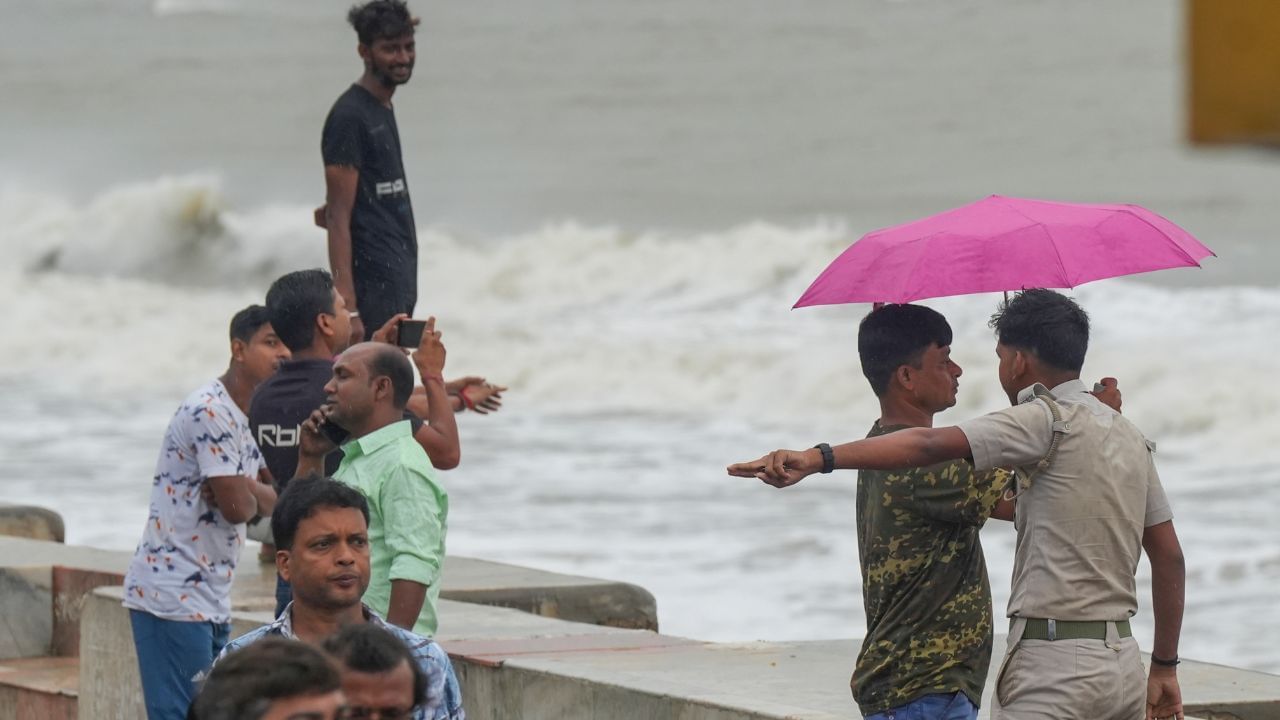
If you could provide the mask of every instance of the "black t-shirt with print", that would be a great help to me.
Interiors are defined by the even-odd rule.
[[[403,164],[400,139],[393,109],[383,105],[370,92],[354,83],[334,104],[325,121],[322,136],[322,156],[325,165],[342,165],[357,168],[359,176],[351,223],[353,273],[358,303],[364,313],[366,294],[372,305],[398,312],[411,312],[416,299],[417,251],[415,223]],[[370,331],[378,328],[366,319],[365,324]]]

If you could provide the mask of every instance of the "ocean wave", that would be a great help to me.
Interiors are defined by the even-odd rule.
[[[786,430],[806,426],[840,438],[858,435],[878,408],[858,368],[856,329],[867,305],[789,309],[813,277],[853,238],[850,229],[836,222],[789,228],[755,222],[707,234],[634,232],[567,222],[501,237],[478,237],[437,228],[422,229],[419,316],[437,315],[450,349],[450,370],[485,374],[517,388],[512,399],[538,412],[570,414],[663,413],[726,423],[742,419]],[[308,207],[227,208],[214,177],[180,177],[114,188],[80,205],[61,198],[0,191],[0,215],[9,227],[2,249],[14,262],[0,297],[21,308],[17,330],[0,341],[10,358],[7,377],[65,367],[77,381],[124,392],[158,384],[177,390],[199,380],[226,358],[226,321],[237,308],[260,299],[273,278],[288,270],[325,265],[324,234],[312,226]],[[1127,410],[1152,437],[1189,461],[1230,452],[1274,456],[1269,432],[1280,419],[1280,389],[1249,379],[1270,377],[1280,364],[1272,350],[1280,336],[1280,290],[1244,287],[1169,289],[1124,279],[1086,285],[1073,293],[1093,315],[1096,330],[1085,377],[1118,376],[1126,393]],[[995,382],[994,340],[985,323],[999,296],[987,295],[926,301],[949,317],[956,331],[954,355],[965,369],[958,406],[942,418],[952,422],[1008,404]],[[29,342],[44,348],[38,356],[22,352]]]

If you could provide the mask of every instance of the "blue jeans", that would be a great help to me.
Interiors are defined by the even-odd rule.
[[[195,693],[195,677],[209,667],[216,656],[229,641],[230,625],[205,622],[185,622],[165,620],[146,612],[130,609],[131,625],[140,668],[144,699],[149,720],[185,720],[190,705]]]
[[[972,703],[964,693],[959,692],[952,694],[934,694],[926,695],[904,705],[866,717],[865,720],[976,720],[978,708]]]

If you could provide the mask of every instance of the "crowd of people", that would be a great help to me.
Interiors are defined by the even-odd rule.
[[[149,720],[398,718],[463,719],[459,681],[448,656],[434,641],[450,502],[440,474],[462,462],[455,412],[498,410],[504,389],[475,376],[444,380],[446,351],[433,317],[405,342],[417,299],[417,240],[392,97],[413,74],[416,22],[402,0],[371,0],[349,12],[365,72],[332,106],[321,136],[327,199],[313,219],[327,234],[330,268],[290,272],[272,282],[264,299],[231,319],[229,368],[187,396],[168,425],[157,464],[147,522],[124,583]],[[858,468],[857,524],[867,631],[851,684],[860,711],[869,719],[976,719],[993,651],[992,599],[978,531],[991,518],[1014,521],[1017,536],[1008,639],[992,696],[993,718],[1182,718],[1176,670],[1185,578],[1181,551],[1152,457],[1155,448],[1121,412],[1117,384],[1108,378],[1091,391],[1079,380],[1090,333],[1087,315],[1071,299],[1046,290],[1028,290],[1007,301],[995,317],[999,381],[1013,406],[953,427],[933,428],[934,414],[954,405],[961,369],[950,359],[951,327],[939,313],[914,305],[879,306],[860,325],[858,354],[881,411],[865,441],[775,452],[728,471],[785,488],[816,472]],[[246,536],[259,540],[277,571],[275,621],[230,641],[231,592]],[[1151,559],[1156,636],[1147,675],[1128,620],[1137,610],[1135,571],[1143,550]]]
[[[327,233],[331,271],[308,269],[287,273],[270,284],[263,301],[236,313],[230,324],[230,361],[226,372],[189,394],[169,423],[157,463],[146,526],[124,580],[148,719],[399,718],[454,720],[465,718],[458,680],[448,655],[432,639],[439,625],[436,610],[445,555],[449,499],[440,473],[458,466],[462,456],[455,413],[499,410],[504,389],[475,376],[444,380],[446,349],[434,318],[411,322],[417,298],[417,241],[391,96],[413,74],[415,19],[401,0],[371,0],[349,11],[365,72],[335,103],[324,125],[322,144],[327,200],[314,219]],[[230,642],[231,591],[247,537],[263,542],[262,559],[276,565],[276,620]]]

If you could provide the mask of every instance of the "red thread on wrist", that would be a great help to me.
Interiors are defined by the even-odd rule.
[[[475,411],[475,403],[469,397],[466,392],[466,388],[464,387],[459,390],[458,394],[462,401],[466,409]]]
[[[436,374],[423,374],[422,377],[424,384],[428,381],[434,380],[444,385],[444,380],[442,375]]]

